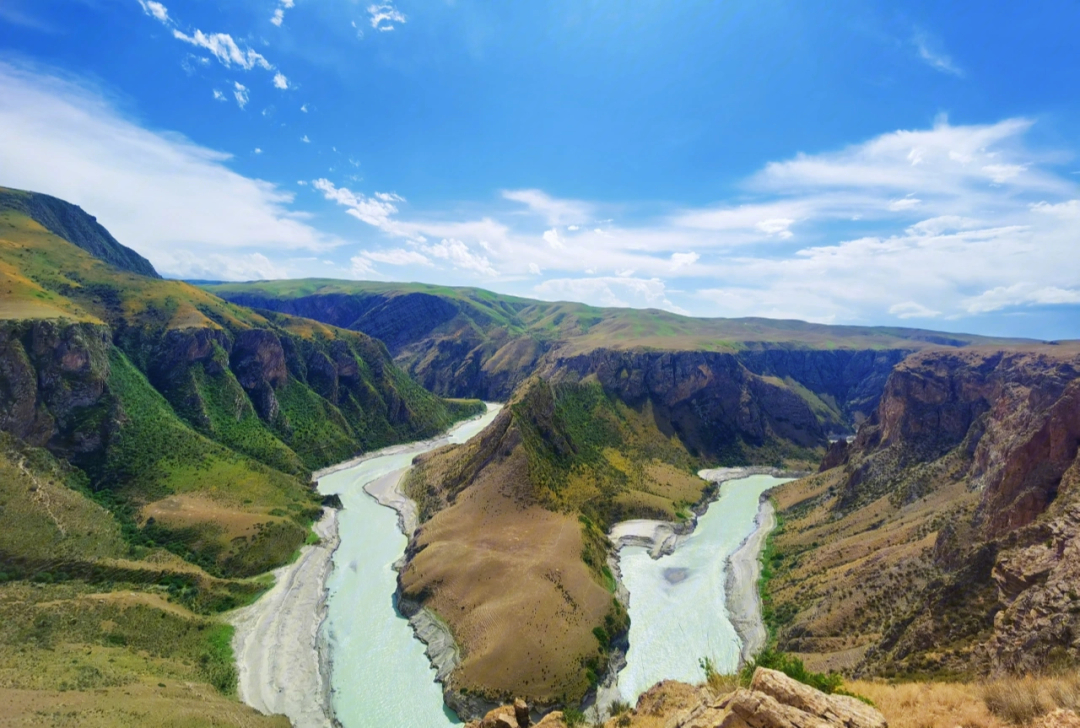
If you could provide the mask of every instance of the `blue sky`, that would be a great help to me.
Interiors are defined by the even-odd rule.
[[[223,279],[321,276],[473,285],[532,297],[658,308],[706,316],[761,315],[837,323],[892,324],[1049,338],[1080,338],[1080,48],[1080,7],[1074,2],[832,2],[543,2],[288,0],[1,0],[0,5],[0,184],[52,193],[81,205],[169,276]]]

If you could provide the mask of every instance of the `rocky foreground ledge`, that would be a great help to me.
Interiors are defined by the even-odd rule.
[[[640,697],[635,708],[611,718],[604,724],[605,728],[887,728],[887,722],[880,712],[854,698],[838,695],[829,695],[790,678],[780,672],[759,667],[755,672],[749,689],[742,688],[718,697],[707,687],[697,687],[670,681],[659,683]],[[483,720],[467,724],[466,728],[526,728],[533,725],[527,706],[520,700],[514,704],[494,709]],[[539,728],[561,728],[567,724],[561,711],[546,716],[535,725]]]

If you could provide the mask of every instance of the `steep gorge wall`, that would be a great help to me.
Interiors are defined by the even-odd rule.
[[[1042,347],[1029,351],[976,349],[960,352],[927,351],[909,357],[890,375],[879,406],[846,452],[831,452],[827,472],[779,491],[789,519],[775,546],[781,554],[777,579],[769,586],[778,613],[785,615],[779,638],[786,649],[843,658],[850,669],[883,674],[960,674],[1036,670],[1080,664],[1080,456],[1080,354],[1073,348]],[[820,573],[835,574],[831,581],[821,579]]]

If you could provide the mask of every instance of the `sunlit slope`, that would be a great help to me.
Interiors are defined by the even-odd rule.
[[[872,412],[891,368],[909,354],[929,348],[958,349],[981,343],[1021,347],[1025,342],[903,328],[830,326],[783,320],[696,318],[655,310],[598,308],[575,303],[536,301],[477,289],[411,284],[318,280],[295,280],[209,285],[205,287],[228,299],[263,310],[282,311],[365,332],[384,341],[397,362],[428,389],[446,395],[508,400],[515,387],[535,372],[546,376],[586,368],[601,378],[607,365],[633,369],[679,366],[686,370],[703,365],[713,372],[730,371],[738,381],[760,376],[800,397],[814,413],[818,429],[833,435],[848,432]],[[733,415],[717,425],[729,429],[737,426]]]
[[[709,485],[693,473],[698,463],[676,438],[661,434],[648,411],[636,412],[595,385],[556,385],[534,377],[523,385],[500,415],[480,436],[463,445],[445,448],[419,458],[404,487],[419,505],[421,525],[407,551],[408,561],[400,577],[403,609],[425,606],[447,622],[463,650],[464,660],[451,677],[451,690],[500,700],[513,695],[544,703],[575,704],[603,676],[614,648],[623,642],[627,627],[626,611],[614,599],[615,582],[607,562],[612,548],[605,534],[615,521],[644,517],[680,522],[691,517],[691,508],[707,495]]]
[[[31,446],[44,447],[84,471],[97,498],[107,500],[138,537],[165,545],[219,574],[255,574],[282,562],[302,543],[316,505],[305,481],[308,471],[372,448],[433,434],[480,405],[448,403],[423,390],[393,364],[383,346],[365,335],[278,314],[269,319],[190,285],[120,270],[50,232],[14,206],[0,207],[0,360],[3,364],[0,427]],[[5,191],[2,200],[21,195]]]
[[[1026,340],[993,338],[899,327],[832,326],[799,321],[758,318],[697,318],[655,309],[603,308],[570,302],[548,302],[495,293],[481,289],[420,284],[320,279],[204,284],[205,288],[229,300],[242,300],[250,306],[283,310],[286,306],[318,314],[318,298],[327,300],[319,321],[333,316],[335,325],[359,329],[377,319],[375,312],[432,297],[444,302],[442,320],[431,331],[445,325],[452,329],[466,319],[485,331],[504,329],[508,335],[527,334],[537,339],[571,343],[577,351],[594,347],[657,347],[668,349],[734,351],[753,347],[757,344],[785,344],[793,347],[826,348],[924,348],[930,345],[961,346],[973,344],[1021,344]]]

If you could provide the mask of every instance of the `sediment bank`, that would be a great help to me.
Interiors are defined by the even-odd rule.
[[[323,517],[313,526],[320,543],[303,547],[296,561],[273,572],[275,585],[254,603],[229,614],[229,621],[234,627],[233,649],[238,668],[238,690],[241,700],[265,714],[281,714],[287,716],[295,728],[324,728],[336,726],[330,702],[330,664],[321,626],[326,615],[326,579],[331,569],[332,557],[338,545],[337,509],[325,508]]]

